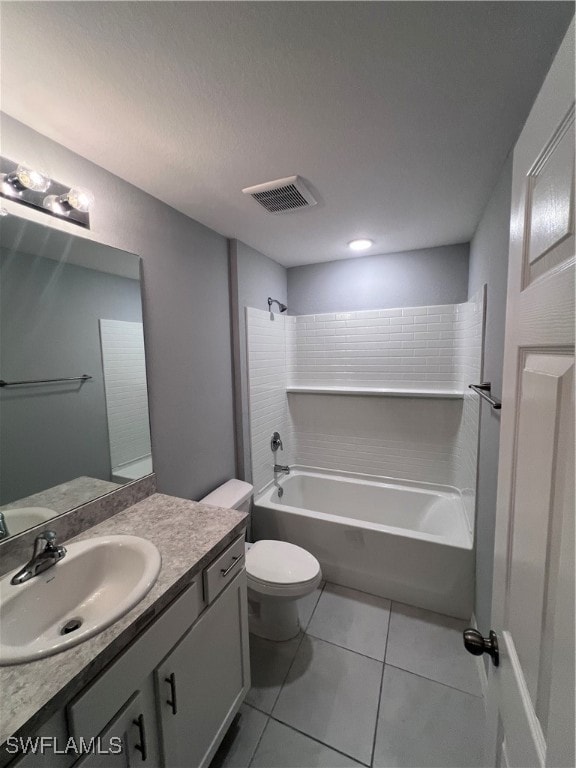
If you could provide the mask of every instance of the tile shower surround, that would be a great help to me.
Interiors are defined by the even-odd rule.
[[[459,382],[456,356],[459,328],[459,305],[437,306],[290,317],[285,319],[288,381],[290,385],[299,386],[393,387],[415,389],[458,389]]]
[[[276,315],[250,308],[246,308],[253,479],[257,493],[273,480],[272,466],[274,459],[269,443],[273,430],[281,431],[285,450],[277,454],[277,463],[326,468],[457,486],[463,493],[469,524],[473,526],[479,405],[478,396],[468,390],[468,384],[481,380],[484,313],[484,288],[468,302],[462,304],[297,316]],[[333,394],[286,394],[286,387],[355,387],[457,391],[463,399],[378,397],[361,397]]]
[[[247,328],[250,419],[252,462],[252,479],[256,492],[273,480],[272,466],[275,460],[270,447],[270,439],[273,432],[278,430],[282,437],[284,449],[276,453],[276,462],[282,464],[292,464],[293,460],[291,432],[286,391],[287,379],[286,350],[286,329],[284,316],[247,308],[246,313]]]

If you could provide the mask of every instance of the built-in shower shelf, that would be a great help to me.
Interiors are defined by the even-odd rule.
[[[289,386],[286,390],[288,394],[336,395],[384,397],[425,398],[452,399],[463,399],[464,396],[462,392],[455,390],[429,389],[412,389],[390,388],[360,387],[340,387],[318,386]]]

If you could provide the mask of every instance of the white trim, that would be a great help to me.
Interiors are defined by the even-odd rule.
[[[475,658],[480,679],[485,709],[487,709],[487,697],[488,681],[485,662],[484,659],[484,655],[480,656],[476,656]],[[471,626],[475,629],[479,629],[475,613],[473,613],[471,619]]]
[[[290,386],[285,389],[288,394],[344,395],[363,396],[431,398],[456,399],[464,399],[464,393],[454,390],[448,390],[420,389],[416,390],[408,389],[400,389],[363,387],[297,386]]]

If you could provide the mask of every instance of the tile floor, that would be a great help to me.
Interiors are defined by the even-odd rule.
[[[481,765],[484,707],[476,662],[463,648],[461,633],[465,622],[328,583],[300,603],[299,610],[303,633],[288,643],[275,643],[251,636],[252,687],[241,710],[214,759],[210,768],[345,768],[362,765],[377,768],[476,768]]]

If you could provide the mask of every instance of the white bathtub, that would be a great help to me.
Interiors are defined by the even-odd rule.
[[[294,468],[289,475],[264,491],[255,501],[252,522],[254,539],[281,539],[300,545],[315,555],[321,563],[324,578],[335,583],[460,618],[469,619],[472,613],[474,560],[472,540],[460,494],[453,488],[346,473]]]

